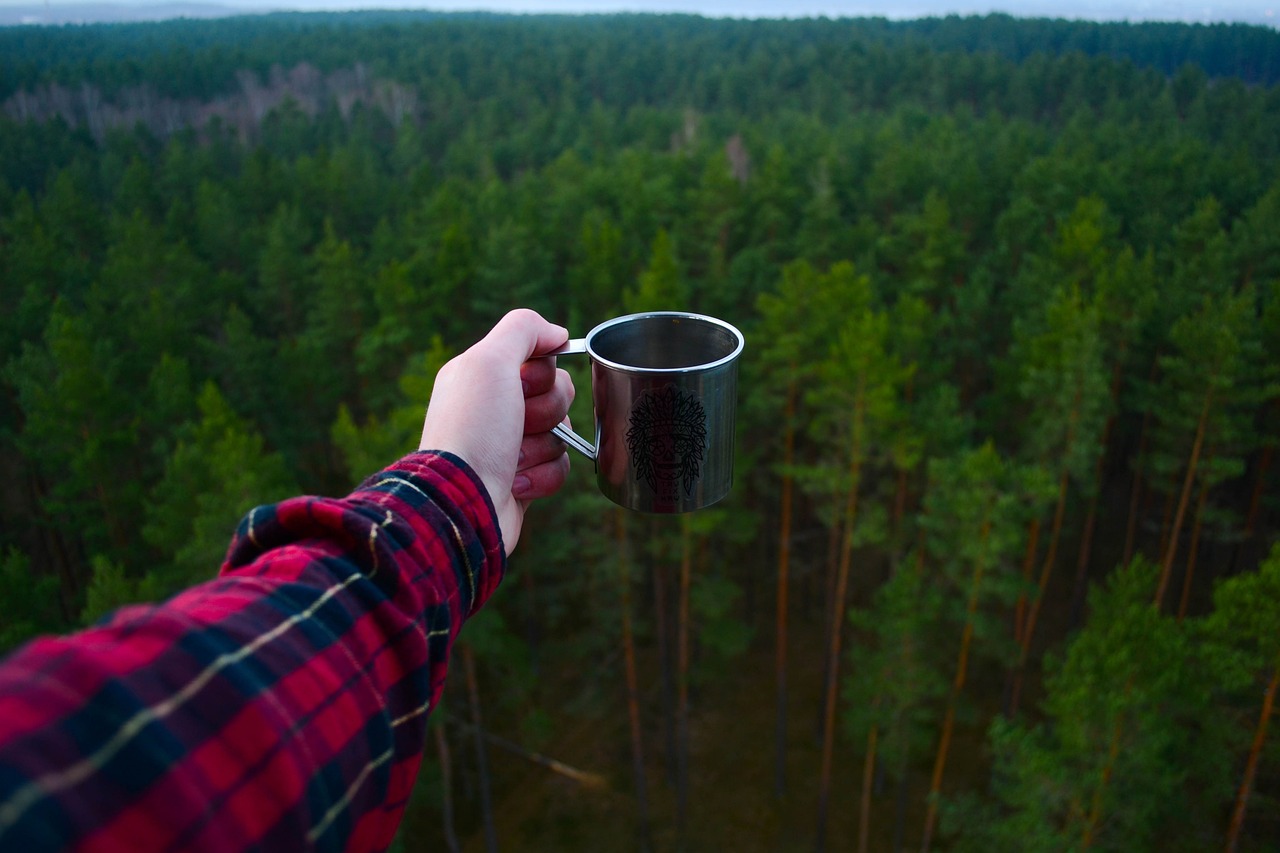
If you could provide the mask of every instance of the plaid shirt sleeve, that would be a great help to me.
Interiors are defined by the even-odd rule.
[[[441,694],[449,652],[463,622],[494,592],[505,570],[505,555],[492,505],[477,476],[457,457],[420,451],[374,476],[345,499],[297,498],[254,510],[240,523],[219,577],[158,606],[127,607],[100,625],[70,637],[37,639],[0,664],[0,850],[242,851],[247,850],[380,850],[390,845],[419,770],[428,714]]]

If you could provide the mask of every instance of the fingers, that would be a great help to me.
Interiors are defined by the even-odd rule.
[[[567,420],[569,407],[575,396],[575,390],[568,373],[555,367],[553,358],[536,358],[524,363],[520,369],[525,396],[524,436],[521,443],[519,459],[512,487],[512,496],[523,502],[552,495],[563,486],[569,472],[569,461],[563,442],[549,431],[555,426]]]
[[[517,471],[521,471],[556,460],[566,452],[565,443],[551,432],[544,432],[525,436],[520,447]]]
[[[549,460],[518,470],[515,476],[512,487],[512,495],[519,500],[526,501],[552,495],[564,485],[569,471],[570,462],[562,444],[548,434],[559,446],[559,453]],[[534,437],[527,437],[526,442],[532,441]]]
[[[524,434],[528,436],[547,432],[565,419],[576,392],[569,374],[562,369],[551,368],[550,377],[544,376],[543,368],[535,366],[531,372],[537,385],[526,379],[526,394],[524,420]],[[538,362],[545,362],[550,360],[542,359]],[[522,369],[522,379],[526,378]]]
[[[544,358],[533,358],[523,363],[520,369],[520,376],[524,389],[524,396],[529,397],[546,393],[554,387],[557,373],[556,360],[553,356]]]

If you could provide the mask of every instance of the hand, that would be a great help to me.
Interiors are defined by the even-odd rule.
[[[449,451],[463,458],[483,481],[496,508],[505,548],[510,555],[519,538],[525,509],[531,500],[552,494],[564,484],[570,464],[563,443],[549,431],[565,419],[575,392],[567,372],[556,368],[554,358],[532,358],[555,349],[568,340],[568,330],[548,322],[532,310],[520,309],[508,313],[483,339],[445,365],[438,373],[426,416],[419,448]]]

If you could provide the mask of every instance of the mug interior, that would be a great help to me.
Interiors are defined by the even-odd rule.
[[[657,313],[620,318],[604,325],[590,333],[587,348],[594,357],[625,369],[656,370],[676,370],[708,367],[737,354],[743,343],[741,335],[729,325],[694,315],[673,313]]]

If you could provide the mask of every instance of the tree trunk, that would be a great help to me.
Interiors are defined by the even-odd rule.
[[[1103,478],[1105,454],[1105,445],[1112,421],[1108,420],[1103,436],[1104,451],[1100,453],[1096,463],[1094,481],[1094,492],[1090,500],[1081,536],[1078,553],[1076,572],[1071,601],[1070,624],[1073,628],[1079,625],[1082,618],[1084,605],[1087,597],[1088,571],[1099,503],[1103,486]]]
[[[1244,528],[1244,534],[1246,538],[1251,537],[1255,530],[1261,506],[1261,499],[1265,491],[1266,480],[1269,469],[1274,457],[1275,444],[1265,446],[1262,456],[1259,461],[1258,469]]]
[[[1122,376],[1121,367],[1128,344],[1122,343],[1114,365],[1109,397],[1110,412],[1103,427],[1098,456],[1095,466],[1093,492],[1088,508],[1079,546],[1075,582],[1072,595],[1069,622],[1072,628],[1077,627],[1080,622],[1086,597],[1089,564],[1099,502],[1103,488],[1104,466],[1111,434],[1115,421]]]
[[[90,577],[86,572],[83,559],[78,562],[71,557],[71,550],[60,528],[54,525],[37,522],[35,526],[41,533],[41,537],[59,580],[58,611],[64,622],[72,624],[78,621],[80,596]],[[40,519],[45,513],[43,506],[46,490],[43,478],[32,470],[26,480],[29,507],[33,519]]]
[[[1116,761],[1118,757],[1123,730],[1123,717],[1118,717],[1115,723],[1106,763],[1103,768],[1098,786],[1095,790],[1089,815],[1083,832],[1081,849],[1087,851],[1092,847],[1097,829],[1101,821],[1103,798],[1113,774]],[[1126,687],[1126,701],[1132,689],[1132,679]]]
[[[1069,623],[1073,629],[1082,622],[1084,605],[1087,598],[1088,578],[1088,570],[1093,537],[1095,530],[1099,497],[1095,494],[1091,500],[1082,531],[1078,554],[1076,572],[1071,599]],[[1099,476],[1101,472],[1102,463],[1099,459]]]
[[[873,775],[876,761],[878,734],[878,726],[873,723],[868,733],[867,745],[864,766],[860,804],[858,853],[867,853],[869,838],[869,828],[872,792]],[[879,706],[880,701],[878,697],[874,705]]]
[[[1238,847],[1239,836],[1243,826],[1244,818],[1261,753],[1266,740],[1268,726],[1277,690],[1280,685],[1280,659],[1273,667],[1272,676],[1264,696],[1262,708],[1249,754],[1243,779],[1237,795],[1229,828],[1226,846],[1227,853],[1234,853]]]
[[[540,638],[541,622],[538,618],[538,611],[534,576],[537,572],[522,572],[521,585],[525,598],[525,626],[526,642],[528,647],[533,670],[536,674],[540,668]]]
[[[1041,518],[1035,517],[1028,525],[1027,547],[1022,568],[1023,585],[1024,589],[1031,586],[1036,556],[1038,551],[1038,543],[1041,526]],[[1025,591],[1020,591],[1015,608],[1015,623],[1014,638],[1015,642],[1020,642],[1025,629],[1027,602]]]
[[[901,749],[898,772],[898,781],[895,799],[895,811],[892,846],[893,853],[901,853],[904,847],[906,816],[909,791],[908,774],[909,756],[905,746]]]
[[[1205,483],[1200,491],[1194,516],[1192,534],[1190,542],[1182,592],[1177,615],[1178,623],[1182,622],[1188,609],[1190,597],[1198,555],[1200,539],[1203,525],[1203,514],[1209,489]]]
[[[842,633],[853,544],[853,534],[858,504],[862,449],[856,438],[850,456],[849,486],[843,517],[844,542],[836,575],[836,587],[831,599],[830,632],[827,656],[821,764],[819,782],[818,818],[815,839],[815,851],[824,851],[829,805],[838,685],[839,664]],[[861,410],[854,414],[859,426],[855,427],[855,437],[860,435]]]
[[[462,649],[472,724],[474,728],[474,741],[480,785],[481,804],[487,853],[496,853],[497,849],[496,831],[493,811],[489,767],[475,669],[473,652],[469,644],[463,643]]]
[[[922,853],[926,853],[930,849],[936,822],[941,786],[953,731],[955,713],[959,698],[966,681],[968,660],[980,598],[981,584],[985,570],[986,548],[990,533],[991,523],[988,519],[981,528],[979,556],[974,568],[964,627],[957,659],[957,668],[950,693],[932,776],[921,848]]]
[[[682,518],[681,532],[682,554],[681,565],[678,637],[678,717],[677,740],[677,820],[678,834],[683,842],[685,835],[688,802],[689,774],[689,636],[690,631],[689,598],[692,563],[692,537],[687,515]]]
[[[1014,675],[1009,705],[1010,715],[1016,714],[1019,707],[1020,695],[1039,613],[1042,606],[1056,558],[1056,554],[1065,512],[1066,496],[1069,477],[1068,471],[1064,468],[1060,476],[1059,491],[1047,552],[1039,580],[1036,596],[1031,603],[1020,642],[1021,646],[1019,659]]]
[[[630,550],[626,524],[626,511],[620,508],[616,512],[616,531],[621,568],[621,623],[633,771],[637,802],[639,846],[642,851],[651,850],[651,839],[646,776],[639,704],[639,694],[636,670],[633,631],[631,613],[631,569]]]
[[[490,732],[480,732],[485,740],[490,744],[589,788],[602,789],[609,783],[604,776],[598,773],[581,769],[550,757],[525,748],[519,744]],[[463,729],[474,733],[474,727],[464,723],[459,723]]]
[[[790,470],[794,457],[795,433],[794,428],[796,385],[794,379],[788,386],[784,421],[785,425],[776,602],[776,663],[775,794],[780,797],[786,792],[787,725],[787,669],[789,572],[791,537],[793,480]]]
[[[452,769],[450,752],[443,722],[433,727],[442,779],[442,828],[447,848],[450,853],[459,853],[460,848],[455,828],[452,788]]]
[[[1143,415],[1135,467],[1131,489],[1125,541],[1121,565],[1128,565],[1132,558],[1136,540],[1137,524],[1141,501],[1143,481],[1142,471],[1148,439],[1148,433],[1150,414],[1149,409]]]
[[[1203,445],[1212,398],[1211,393],[1206,393],[1179,500],[1165,554],[1162,561],[1160,578],[1155,600],[1158,609],[1161,605],[1168,583],[1172,565],[1176,556],[1181,529],[1198,466],[1198,462]]]
[[[677,784],[677,772],[678,752],[676,743],[674,695],[675,687],[671,663],[669,612],[667,604],[668,583],[666,566],[663,557],[659,556],[654,562],[653,577],[655,620],[659,659],[661,708],[664,743],[664,766],[667,784],[674,788]],[[655,525],[651,529],[651,540],[658,539]]]
[[[842,535],[846,535],[844,529],[842,517],[833,520],[829,533],[823,601],[828,605],[824,610],[823,674],[822,683],[826,685],[832,668],[830,653],[833,628],[831,604],[834,600],[838,582]],[[815,720],[816,737],[820,742],[825,722],[825,706],[820,705]]]
[[[902,547],[901,540],[901,535],[909,489],[909,473],[907,468],[903,467],[898,469],[896,473],[896,483],[892,517],[891,534],[891,540],[895,565],[897,560],[897,555]],[[905,405],[909,408],[914,398],[914,391],[915,373],[911,374],[905,385],[903,397]]]
[[[1161,515],[1161,524],[1158,539],[1157,553],[1163,557],[1168,547],[1170,527],[1174,512],[1178,490],[1175,473],[1171,477],[1164,508]]]

